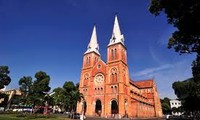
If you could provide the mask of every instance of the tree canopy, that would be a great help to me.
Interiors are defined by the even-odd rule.
[[[37,104],[35,105],[40,105],[44,104],[43,102],[45,94],[50,91],[51,88],[49,87],[50,77],[50,76],[45,73],[46,72],[40,71],[36,73],[35,76],[36,80],[33,82],[32,91],[31,93],[32,99],[34,103],[34,105]]]
[[[30,96],[29,98],[31,91],[32,93],[32,83],[33,85],[32,78],[29,76],[25,76],[21,78],[18,83],[19,83],[21,92],[23,93],[22,96],[22,100],[23,104],[25,104],[26,105],[31,103],[30,100]]]
[[[33,88],[34,92],[39,93],[45,94],[43,93],[48,92],[50,92],[48,91],[52,88],[49,87],[49,83],[50,79],[49,75],[48,75],[44,72],[42,71],[40,71],[36,73],[35,76],[36,80],[33,82]]]
[[[197,55],[196,60],[194,60],[192,64],[192,68],[193,78],[184,81],[180,81],[173,83],[173,88],[177,96],[182,102],[184,109],[190,111],[200,111],[200,107],[198,103],[200,103],[200,28],[200,1],[198,0],[151,0],[151,5],[150,3],[149,11],[153,14],[157,16],[161,13],[163,13],[166,15],[168,23],[172,25],[176,28],[175,32],[172,33],[172,37],[169,40],[168,44],[168,48],[174,48],[176,52],[181,53],[179,54],[190,53],[196,53]]]
[[[5,85],[6,86],[9,85],[10,81],[11,83],[11,78],[7,75],[10,73],[9,68],[8,66],[0,66],[0,89],[3,89]]]
[[[194,78],[189,78],[191,79],[186,79],[188,80],[174,82],[172,86],[174,90],[174,91],[178,98],[182,101],[183,109],[187,111],[198,111],[200,110],[200,106],[199,103],[200,99],[199,94],[200,96],[199,87],[195,82],[193,79]]]
[[[36,81],[35,79],[34,82],[30,76],[23,76],[19,81],[20,89],[22,92],[23,93],[22,97],[21,101],[22,99],[23,104],[28,105],[28,104],[37,105],[44,105],[45,98],[46,99],[50,100],[50,97],[46,95],[47,93],[48,92],[49,92],[51,88],[49,87],[50,77],[50,76],[45,73],[46,72],[40,71],[36,73],[35,74]]]
[[[163,99],[161,99],[161,103],[163,114],[170,114],[171,113],[170,100],[170,99],[166,97]]]
[[[151,0],[151,5],[150,3],[149,11],[153,14],[157,16],[158,15],[162,12],[166,14],[167,19],[168,23],[173,25],[176,29],[177,28],[175,32],[173,33],[171,38],[169,39],[168,46],[170,48],[174,48],[176,52],[184,53],[188,53],[195,52],[200,53],[200,6],[200,1],[198,0]]]
[[[24,105],[33,105],[33,107],[36,105],[58,105],[62,110],[63,111],[67,110],[68,111],[75,111],[76,109],[77,102],[80,101],[83,96],[79,91],[79,83],[75,84],[71,81],[66,81],[61,89],[61,87],[59,87],[54,89],[52,93],[53,94],[48,94],[51,88],[49,87],[50,77],[49,75],[42,71],[40,71],[36,73],[35,74],[36,81],[35,79],[34,82],[30,76],[24,76],[19,80],[20,90],[21,90],[23,94],[21,98],[20,97],[20,103],[22,103]],[[19,101],[17,101],[18,102],[19,104]]]
[[[52,91],[55,92],[52,96],[53,98],[54,104],[59,106],[60,107],[62,111],[67,108],[67,106],[69,102],[67,98],[65,89],[64,89],[60,87],[56,88]]]
[[[62,110],[66,109],[64,110],[71,111],[75,111],[76,109],[77,102],[81,100],[82,97],[83,99],[83,95],[80,93],[78,87],[79,89],[79,85],[77,82],[76,86],[72,81],[66,81],[61,89],[60,87],[54,89],[53,91],[56,92],[53,95],[54,100],[55,104],[60,106],[62,109]]]

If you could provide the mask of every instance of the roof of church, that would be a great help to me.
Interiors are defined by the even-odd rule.
[[[88,45],[87,50],[84,54],[92,52],[98,53],[96,54],[100,55],[99,50],[99,46],[97,40],[96,27],[97,26],[94,26],[90,41]]]
[[[120,28],[117,16],[116,14],[113,28],[113,32],[111,37],[110,42],[108,46],[118,43],[122,43],[124,46],[124,38],[123,34],[121,34]]]
[[[133,80],[130,79],[130,83],[136,87],[138,87]]]
[[[130,80],[131,83],[135,86],[139,88],[146,88],[153,87],[153,79],[147,79],[149,80],[144,80],[136,81]]]

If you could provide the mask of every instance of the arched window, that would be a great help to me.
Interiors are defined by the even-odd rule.
[[[103,88],[101,86],[101,94],[103,94]]]
[[[116,68],[112,68],[111,70],[110,77],[110,82],[112,83],[116,83],[118,81],[118,77],[117,70]]]
[[[123,48],[121,51],[122,60],[125,62],[126,62],[126,52]]]
[[[124,68],[123,71],[123,82],[126,83],[126,72]]]
[[[86,64],[84,65],[89,66],[90,64],[90,56],[87,56],[86,59]]]
[[[115,47],[114,52],[114,59],[118,58],[117,57],[117,49]]]
[[[117,82],[117,73],[115,73],[114,76],[114,82]]]
[[[118,92],[117,87],[116,85],[114,88],[114,92],[117,93]]]
[[[111,86],[111,91],[113,94],[114,91],[113,86]]]
[[[98,62],[98,58],[96,57],[95,56],[94,64],[96,64]]]
[[[114,60],[115,59],[114,54],[114,50],[112,48],[111,53],[111,60]]]
[[[89,80],[89,74],[87,72],[84,76],[84,83],[83,81],[85,87],[86,85],[87,87]]]
[[[111,49],[111,60],[115,60],[117,57],[117,49],[115,48],[116,49]]]
[[[86,66],[88,66],[88,57],[86,57]]]
[[[114,74],[112,72],[111,77],[112,84],[114,81]]]

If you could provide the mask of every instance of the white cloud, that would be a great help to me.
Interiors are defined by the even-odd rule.
[[[176,97],[173,90],[172,85],[175,81],[181,81],[189,78],[192,77],[191,68],[191,60],[186,59],[181,61],[180,61],[174,64],[167,64],[156,67],[148,68],[138,72],[132,74],[133,78],[138,79],[136,80],[145,79],[154,78],[154,79],[156,82],[159,94],[161,98],[167,97],[175,99]]]
[[[151,68],[147,68],[147,69],[137,72],[136,74],[135,72],[133,76],[137,77],[142,76],[148,76],[157,72],[159,72],[173,67],[173,65],[167,64],[157,67]]]
[[[173,26],[170,26],[166,27],[163,31],[163,32],[160,36],[159,40],[157,42],[158,44],[163,46],[167,46],[169,38],[173,37],[172,36],[172,34],[175,30],[176,32],[176,28],[173,27]]]

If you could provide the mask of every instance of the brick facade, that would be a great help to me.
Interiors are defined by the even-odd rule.
[[[125,45],[119,42],[114,44],[108,45],[107,50],[107,62],[103,61],[98,53],[94,51],[88,52],[84,54],[83,59],[83,64],[81,72],[79,90],[84,96],[84,101],[77,103],[77,112],[82,113],[84,110],[86,116],[92,116],[111,117],[122,116],[120,117],[126,116],[135,118],[138,117],[161,117],[162,113],[160,101],[157,90],[156,84],[154,80],[150,79],[151,80],[134,81],[130,79],[127,61],[127,53]]]

